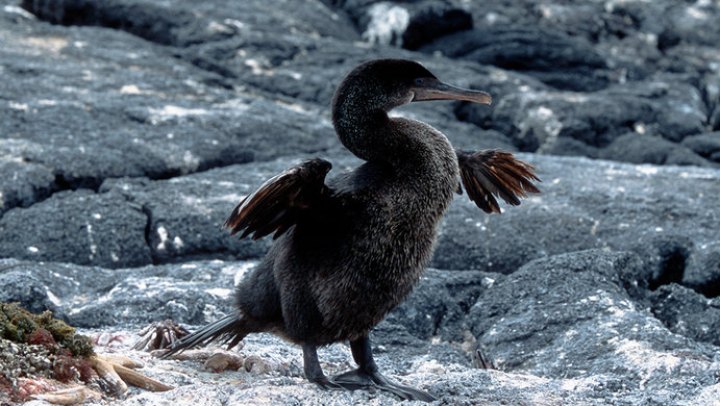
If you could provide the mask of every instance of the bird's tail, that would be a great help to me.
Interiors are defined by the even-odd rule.
[[[229,350],[237,345],[249,332],[246,321],[240,316],[236,314],[232,314],[206,326],[184,337],[173,345],[170,349],[161,355],[160,358],[168,358],[187,349],[205,346],[212,342],[218,342],[221,344],[227,344]]]

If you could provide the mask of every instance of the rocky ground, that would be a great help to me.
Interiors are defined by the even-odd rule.
[[[446,82],[489,91],[495,100],[492,107],[450,102],[416,103],[395,113],[431,123],[462,149],[503,148],[538,167],[542,193],[499,215],[486,215],[460,195],[443,223],[432,267],[410,299],[393,312],[374,333],[380,367],[396,379],[434,393],[437,405],[720,405],[720,120],[720,1],[616,1],[566,2],[547,0],[484,2],[437,0],[378,2],[369,0],[175,1],[125,0],[2,0],[0,22],[0,301],[16,301],[35,313],[47,309],[94,337],[120,337],[97,351],[123,353],[146,361],[144,373],[177,388],[160,394],[133,389],[128,399],[104,398],[103,404],[305,404],[309,405],[400,404],[399,400],[385,393],[320,391],[301,377],[301,350],[266,334],[249,338],[240,354],[258,356],[275,366],[271,372],[207,372],[199,363],[158,360],[130,348],[142,326],[168,318],[195,327],[230,312],[228,300],[233,284],[252,268],[270,243],[231,239],[220,227],[237,201],[270,176],[307,157],[321,156],[334,162],[333,175],[359,164],[336,140],[329,119],[329,99],[344,74],[361,61],[385,56],[418,60]],[[331,374],[351,368],[349,350],[342,344],[321,351],[321,361]],[[476,345],[497,362],[499,370],[478,370],[473,362]]]

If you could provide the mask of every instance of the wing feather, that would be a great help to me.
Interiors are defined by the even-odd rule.
[[[529,193],[540,193],[539,189],[534,185],[533,181],[541,182],[535,174],[535,168],[528,164],[515,158],[511,153],[497,150],[482,150],[474,153],[459,151],[457,153],[462,183],[470,198],[479,208],[488,213],[501,213],[496,197],[500,198],[510,205],[520,205],[520,198],[526,198]]]
[[[324,184],[325,177],[332,166],[328,161],[316,158],[290,168],[268,180],[238,204],[227,219],[223,227],[231,230],[231,236],[241,232],[240,239],[252,234],[252,239],[257,240],[275,232],[273,239],[277,238],[298,222],[303,212],[313,207],[321,199],[329,194],[329,188]]]

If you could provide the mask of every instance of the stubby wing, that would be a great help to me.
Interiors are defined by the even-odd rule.
[[[487,213],[501,213],[496,197],[500,197],[507,203],[513,205],[520,205],[520,198],[527,197],[527,193],[540,193],[539,189],[534,185],[532,181],[541,181],[536,176],[534,167],[522,161],[518,160],[510,153],[497,150],[484,150],[472,153],[459,151],[457,153],[462,183],[470,198],[478,207]]]
[[[274,238],[278,237],[295,224],[305,211],[309,210],[321,200],[330,193],[324,182],[326,175],[332,167],[331,163],[325,160],[317,158],[290,168],[267,181],[242,201],[233,211],[224,224],[224,228],[230,229],[232,236],[242,231],[240,239],[252,234],[252,239],[257,240],[274,232]]]

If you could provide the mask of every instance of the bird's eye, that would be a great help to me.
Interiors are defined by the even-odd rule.
[[[421,85],[423,84],[423,80],[420,78],[416,78],[418,79],[415,79],[414,83],[417,85]]]

